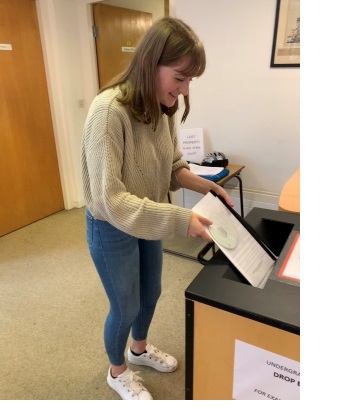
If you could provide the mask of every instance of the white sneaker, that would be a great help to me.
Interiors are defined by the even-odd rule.
[[[144,386],[138,381],[143,379],[135,374],[140,372],[134,372],[128,368],[120,375],[115,378],[112,377],[110,367],[109,369],[107,378],[107,382],[110,387],[118,393],[123,400],[153,400],[152,396]]]
[[[136,357],[132,352],[130,348],[128,350],[128,359],[131,364],[149,366],[161,372],[172,372],[176,370],[178,365],[177,360],[173,357],[159,350],[149,343],[146,347],[146,352]]]

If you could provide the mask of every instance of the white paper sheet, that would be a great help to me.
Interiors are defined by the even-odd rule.
[[[215,167],[203,166],[195,164],[190,163],[189,165],[190,167],[190,171],[200,176],[207,176],[207,175],[211,176],[216,175],[225,169],[223,168],[225,167]]]
[[[193,212],[197,213],[206,217],[213,221],[213,225],[207,228],[208,232],[215,242],[225,255],[246,279],[252,285],[259,288],[263,288],[274,266],[275,262],[252,235],[248,231],[226,207],[218,198],[211,193],[207,193],[193,208]],[[237,244],[232,248],[234,242],[230,230],[235,227],[237,238],[236,237]]]
[[[233,398],[237,400],[300,400],[300,363],[285,357],[239,340],[235,340],[235,347],[233,389]]]

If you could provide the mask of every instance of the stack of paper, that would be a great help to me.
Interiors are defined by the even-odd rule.
[[[192,172],[200,176],[211,176],[216,175],[224,170],[224,167],[213,167],[203,166],[191,163],[189,165]]]

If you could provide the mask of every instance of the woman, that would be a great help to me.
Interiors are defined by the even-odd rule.
[[[82,171],[87,223],[87,239],[92,258],[110,302],[110,310],[105,321],[104,336],[105,347],[110,363],[107,379],[108,385],[124,399],[148,400],[153,398],[139,378],[126,364],[125,351],[130,332],[133,339],[127,353],[127,359],[130,364],[150,366],[161,372],[171,372],[177,369],[177,360],[147,342],[148,331],[161,290],[162,261],[163,257],[162,239],[178,236],[201,237],[208,241],[212,240],[204,228],[213,222],[187,209],[164,202],[169,190],[174,191],[182,187],[205,194],[212,189],[232,206],[231,200],[223,188],[191,172],[179,149],[175,123],[175,114],[178,108],[178,98],[181,94],[184,99],[184,111],[182,122],[187,118],[189,111],[189,85],[193,78],[201,76],[205,69],[206,59],[203,46],[193,30],[181,20],[173,18],[164,18],[155,22],[143,37],[128,68],[101,90],[92,103],[85,124],[82,146]]]

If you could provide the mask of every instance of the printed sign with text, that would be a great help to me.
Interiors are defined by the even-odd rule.
[[[288,358],[238,340],[235,340],[235,347],[234,372],[233,398],[237,400],[300,400],[300,363]]]
[[[204,157],[204,149],[203,132],[203,128],[197,128],[193,129],[181,129],[179,133],[180,138],[179,139],[180,144],[180,148],[183,154],[184,159],[190,162],[194,162],[200,164]]]

